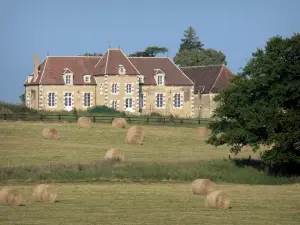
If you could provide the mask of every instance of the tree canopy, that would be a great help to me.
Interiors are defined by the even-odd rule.
[[[101,53],[91,53],[87,52],[81,55],[82,56],[103,56],[103,54]]]
[[[164,53],[168,52],[168,48],[164,47],[152,46],[147,47],[144,51],[138,51],[128,55],[130,57],[154,57],[158,54],[161,53],[165,54]]]
[[[268,151],[263,151],[261,157],[264,163],[270,168],[285,168],[285,170],[291,170],[299,168],[300,164],[300,74],[300,34],[295,34],[290,38],[283,38],[279,36],[272,37],[268,40],[264,49],[259,49],[255,52],[244,68],[241,74],[235,77],[228,88],[221,92],[215,99],[219,104],[213,115],[214,121],[209,124],[209,127],[212,131],[207,143],[217,146],[226,144],[231,146],[231,151],[237,154],[243,146],[248,145],[252,146],[253,151],[259,150],[262,145],[270,146]]]
[[[215,50],[210,48],[205,50],[204,45],[199,39],[194,28],[190,26],[184,31],[184,37],[181,41],[180,47],[178,52],[175,56],[174,58],[174,62],[180,66],[197,66],[206,65],[227,64],[226,60],[226,56],[220,51]]]

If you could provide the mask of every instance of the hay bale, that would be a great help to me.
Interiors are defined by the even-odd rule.
[[[132,127],[128,129],[127,134],[125,141],[128,144],[143,144],[144,134],[144,129],[142,127],[138,126],[132,126]]]
[[[0,204],[14,206],[19,206],[23,198],[23,197],[20,192],[13,188],[2,188],[0,191]]]
[[[122,128],[126,128],[127,124],[126,120],[123,118],[115,118],[112,122],[112,126],[115,127]]]
[[[205,205],[206,208],[221,208],[225,209],[229,208],[229,203],[230,201],[228,196],[225,192],[221,191],[214,191],[210,193],[209,193],[206,198]]]
[[[206,195],[212,191],[213,189],[213,182],[209,179],[197,179],[193,181],[192,186],[192,193],[195,195]]]
[[[57,129],[55,128],[44,128],[42,132],[42,136],[44,139],[53,140],[57,140],[59,136],[59,133]]]
[[[196,132],[198,136],[209,136],[211,132],[210,131],[207,127],[201,127],[197,128]]]
[[[77,123],[79,127],[84,128],[88,128],[88,129],[92,127],[92,122],[90,118],[86,117],[81,117],[79,118]]]
[[[121,150],[112,148],[113,149],[109,149],[106,153],[104,157],[104,159],[110,161],[114,160],[122,162],[124,162],[125,159],[124,154]]]
[[[36,201],[46,203],[53,203],[56,201],[57,195],[57,194],[53,186],[49,184],[38,184],[33,191],[33,195]]]

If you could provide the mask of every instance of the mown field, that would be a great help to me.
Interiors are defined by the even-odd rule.
[[[0,224],[220,224],[300,224],[300,211],[299,178],[277,177],[268,176],[264,171],[259,171],[259,165],[245,166],[248,161],[239,165],[233,160],[228,160],[229,155],[234,159],[248,158],[259,159],[259,153],[253,153],[247,150],[236,156],[232,155],[226,147],[215,148],[205,144],[205,137],[197,136],[195,128],[145,126],[145,138],[144,145],[138,146],[124,144],[126,130],[113,128],[109,125],[97,124],[90,130],[82,130],[72,123],[40,123],[18,122],[0,122],[0,187],[6,186],[18,188],[24,195],[23,207],[0,206]],[[190,188],[191,181],[197,178],[209,178],[216,182],[215,188],[226,191],[230,197],[232,209],[224,210],[214,210],[204,208],[205,197],[192,195]],[[58,202],[53,204],[45,204],[34,202],[31,197],[33,187],[37,184],[45,181],[54,183],[58,190]],[[110,148],[119,148],[124,151],[126,163],[122,164],[105,164],[103,160],[104,154]],[[55,141],[41,139],[41,132],[44,127],[56,127],[60,132],[60,139]],[[111,182],[117,180],[123,182]]]

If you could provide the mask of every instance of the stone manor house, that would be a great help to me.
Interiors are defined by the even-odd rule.
[[[102,57],[88,56],[48,56],[39,64],[37,54],[34,55],[34,68],[33,72],[24,83],[25,89],[26,105],[35,109],[53,111],[71,110],[75,108],[79,110],[85,110],[90,107],[104,105],[114,108],[121,111],[128,111],[134,114],[148,114],[154,112],[166,115],[171,115],[182,117],[198,117],[207,118],[211,116],[217,104],[211,99],[221,90],[227,87],[233,76],[232,72],[224,65],[219,65],[192,67],[177,67],[169,57],[127,57],[121,49],[111,48]]]

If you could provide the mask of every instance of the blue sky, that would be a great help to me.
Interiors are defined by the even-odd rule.
[[[112,48],[120,46],[126,54],[143,49],[148,46],[154,45],[169,47],[169,56],[173,58],[179,47],[184,30],[190,25],[195,28],[200,39],[206,48],[212,48],[223,51],[227,58],[229,68],[235,73],[239,71],[245,65],[246,61],[258,47],[263,47],[268,39],[273,36],[278,35],[286,37],[300,31],[300,0],[184,0],[153,0],[149,1],[137,0],[84,0],[0,0],[0,61],[2,82],[0,82],[0,100],[16,103],[20,101],[18,97],[24,90],[23,83],[33,68],[33,54],[38,53],[40,62],[47,56],[47,52],[51,55],[77,55],[87,52],[106,52],[109,40]]]

